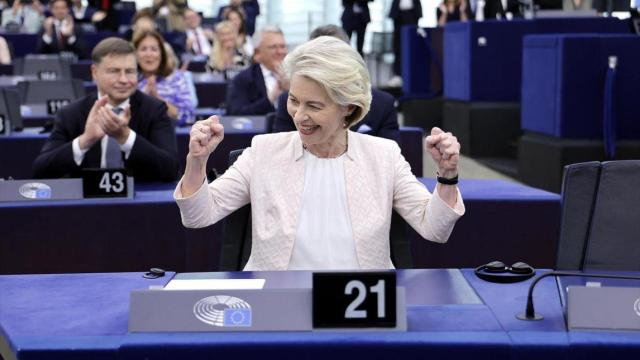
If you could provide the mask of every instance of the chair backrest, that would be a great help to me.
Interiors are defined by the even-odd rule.
[[[224,230],[220,255],[220,271],[242,271],[248,260],[251,250],[252,233],[251,224],[251,205],[249,204],[242,207],[226,217],[224,221]],[[244,149],[230,151],[229,158],[229,166],[233,164],[244,150]]]
[[[51,81],[45,80],[39,80],[25,81],[18,83],[18,90],[20,94],[22,104],[45,104],[51,100],[63,100],[71,102],[85,96],[85,90],[82,81],[77,79],[68,79],[64,80],[55,80]]]
[[[565,169],[562,192],[562,213],[561,228],[556,265],[558,270],[587,270],[592,269],[615,270],[640,270],[640,240],[638,236],[637,225],[640,221],[640,193],[636,188],[640,181],[640,160],[622,160],[601,163],[595,162],[568,165]]]
[[[20,111],[20,100],[18,92],[12,89],[0,89],[0,117],[4,120],[9,120],[10,125],[13,130],[17,131],[21,131],[23,128],[23,123]]]
[[[220,264],[220,271],[238,271],[243,269],[249,258],[251,251],[252,236],[251,211],[251,205],[248,204],[226,217],[224,221],[224,233],[222,242]],[[391,259],[396,268],[411,268],[413,265],[411,251],[411,245],[407,233],[407,224],[397,212],[393,211],[391,222],[390,237]],[[229,163],[231,166],[245,149],[240,149],[231,151],[229,157]]]
[[[265,122],[266,132],[269,133],[273,132],[273,129],[276,117],[276,113],[274,112],[270,112],[265,115]]]
[[[70,60],[57,54],[50,55],[36,54],[30,54],[23,58],[19,58],[15,59],[14,72],[15,75],[27,75],[36,76],[42,80],[53,80],[72,79],[71,64]]]

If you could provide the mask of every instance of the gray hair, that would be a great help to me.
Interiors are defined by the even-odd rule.
[[[346,33],[343,28],[333,24],[329,24],[327,25],[319,26],[312,31],[309,36],[309,40],[311,40],[321,36],[332,36],[344,41],[344,42],[349,43],[349,37]]]
[[[353,48],[343,41],[331,36],[321,36],[299,46],[285,57],[283,64],[283,68],[287,78],[291,79],[295,75],[307,77],[322,86],[332,101],[343,106],[355,105],[356,109],[344,119],[349,127],[360,121],[369,112],[371,101],[371,88],[369,74],[362,58]]]
[[[256,32],[252,38],[252,44],[255,50],[256,49],[257,49],[260,45],[263,39],[265,33],[275,33],[277,34],[284,35],[282,31],[278,26],[272,25],[265,25],[260,31]]]

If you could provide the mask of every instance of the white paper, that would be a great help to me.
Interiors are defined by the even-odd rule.
[[[166,290],[234,290],[257,289],[262,289],[265,283],[265,279],[173,279],[163,288]]]

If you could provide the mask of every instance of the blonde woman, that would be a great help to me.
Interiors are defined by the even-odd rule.
[[[291,83],[287,108],[294,121],[297,131],[254,136],[251,145],[221,177],[208,184],[205,177],[207,160],[224,138],[224,129],[216,115],[195,123],[191,130],[185,173],[174,194],[185,226],[195,228],[211,225],[243,206],[251,202],[253,238],[250,257],[244,270],[392,269],[389,236],[392,210],[396,210],[423,238],[438,242],[446,242],[457,220],[466,211],[456,184],[460,146],[453,134],[434,128],[426,140],[426,151],[435,161],[439,170],[438,184],[432,195],[414,176],[395,141],[349,131],[370,111],[371,91],[369,75],[362,57],[344,41],[329,36],[321,36],[298,47],[284,59],[284,70]]]
[[[237,29],[230,21],[222,21],[216,25],[214,36],[215,40],[207,64],[207,70],[210,72],[223,74],[226,79],[230,79],[236,74],[249,66],[250,61],[237,47]]]

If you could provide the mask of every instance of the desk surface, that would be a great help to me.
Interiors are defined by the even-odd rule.
[[[152,280],[143,279],[140,273],[111,274],[81,274],[0,276],[0,292],[4,293],[0,306],[0,328],[3,338],[13,354],[30,355],[39,350],[46,351],[57,350],[60,357],[71,351],[91,351],[103,354],[115,352],[121,347],[139,350],[156,344],[191,345],[196,343],[206,347],[227,342],[229,346],[234,347],[256,336],[245,334],[224,334],[213,339],[207,334],[127,334],[128,304],[128,294],[131,290],[166,283],[173,274],[162,279]],[[490,331],[482,339],[490,338],[501,343],[508,341],[501,328],[516,321],[507,320],[502,322],[492,314],[491,306],[481,304],[474,290],[483,298],[484,284],[475,280],[471,271],[441,270],[411,270],[399,271],[398,283],[406,288],[408,300],[409,333],[401,335],[384,334],[372,336],[379,338],[388,338],[399,345],[406,341],[427,344],[433,341],[411,333],[425,331]],[[307,272],[252,272],[248,273],[218,273],[213,276],[230,278],[241,277],[261,277],[267,279],[266,286],[284,287],[293,286],[309,287],[311,273]],[[288,342],[312,341],[317,336],[328,343],[345,341],[335,334],[293,333],[271,333],[260,335],[260,347],[271,341],[285,348]],[[543,328],[564,331],[560,306],[552,306],[548,313],[556,312],[560,321],[551,316]],[[418,295],[426,292],[451,294],[434,303]],[[351,341],[360,342],[367,341],[372,333],[353,334]],[[515,296],[525,295],[526,288],[520,285],[510,287]],[[551,282],[542,291],[554,292],[555,288]],[[534,328],[539,328],[542,323],[527,323]],[[455,342],[467,342],[462,338],[451,338]],[[513,310],[514,306],[510,306],[505,312]]]
[[[345,332],[337,331],[307,332],[235,333],[197,334],[193,333],[127,334],[128,295],[131,290],[166,283],[173,274],[158,280],[146,280],[138,273],[40,275],[0,276],[0,346],[6,359],[16,357],[34,359],[44,358],[157,359],[198,358],[209,359],[216,355],[234,358],[278,358],[349,359],[366,357],[375,359],[390,358],[414,359],[421,358],[463,358],[486,359],[509,358],[540,359],[595,358],[630,358],[640,352],[640,337],[637,333],[603,332],[567,332],[556,283],[551,278],[543,280],[535,290],[536,309],[545,316],[545,320],[534,322],[517,321],[514,315],[523,311],[529,281],[516,284],[493,284],[477,279],[469,268],[461,271],[440,269],[436,270],[398,270],[399,285],[405,286],[409,295],[407,332]],[[267,283],[305,283],[310,276],[308,272],[255,272],[251,273],[220,273],[214,276],[231,277],[267,277]],[[411,294],[426,292],[446,292],[477,296],[483,303],[464,303],[430,304]]]

